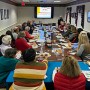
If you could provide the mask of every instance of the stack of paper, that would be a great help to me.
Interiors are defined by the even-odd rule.
[[[90,71],[85,71],[83,70],[82,72],[88,80],[89,78],[90,80]]]

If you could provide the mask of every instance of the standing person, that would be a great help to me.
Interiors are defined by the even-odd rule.
[[[63,35],[64,33],[65,22],[63,21],[61,21],[61,23],[58,27],[58,29]]]
[[[19,63],[17,63],[14,73],[14,82],[11,88],[9,89],[12,90],[46,90],[45,88],[44,81],[44,77],[46,73],[47,69],[47,63],[48,61],[46,59],[41,62],[38,62],[35,60],[36,56],[36,51],[33,49],[29,49],[25,50],[23,53],[22,51],[22,56],[24,61]]]
[[[85,90],[86,79],[83,73],[82,73],[78,64],[78,62],[74,57],[70,56],[66,56],[62,62],[62,65],[58,71],[55,75],[54,82],[54,86],[55,90]]]
[[[60,22],[64,20],[63,19],[61,15],[58,20],[58,26],[62,23]]]
[[[9,48],[5,51],[5,55],[1,57],[0,58],[0,87],[5,86],[7,76],[9,75],[10,71],[14,70],[16,65],[16,63],[20,60],[15,59],[15,56],[17,52],[17,50],[13,48]]]

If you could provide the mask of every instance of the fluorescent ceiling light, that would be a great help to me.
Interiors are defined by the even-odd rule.
[[[62,1],[56,0],[53,2],[60,2]]]

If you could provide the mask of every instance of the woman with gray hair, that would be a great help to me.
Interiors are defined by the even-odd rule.
[[[12,40],[10,35],[5,35],[2,39],[2,44],[0,46],[0,50],[3,56],[5,54],[5,50],[9,48],[11,48],[11,42]]]
[[[26,34],[25,38],[28,39],[33,39],[34,37],[35,36],[31,36],[28,31],[31,29],[29,28],[31,27],[27,26],[25,28],[25,34]]]
[[[15,42],[15,46],[18,50],[23,51],[29,48],[31,48],[33,47],[29,44],[27,42],[25,38],[25,36],[26,36],[24,31],[20,31],[22,32],[19,32],[18,37]]]

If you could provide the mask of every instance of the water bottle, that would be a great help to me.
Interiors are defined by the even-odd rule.
[[[44,42],[41,42],[41,48],[40,53],[43,53],[43,50]]]
[[[62,56],[64,56],[64,48],[62,46]]]

